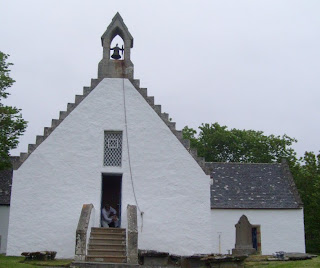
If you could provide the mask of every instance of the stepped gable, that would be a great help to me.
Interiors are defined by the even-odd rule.
[[[36,143],[34,144],[29,144],[28,147],[28,152],[26,152],[20,153],[20,156],[18,160],[16,160],[16,169],[18,169],[30,155],[49,135],[53,132],[66,117],[80,104],[85,97],[89,95],[92,90],[97,86],[100,81],[97,79],[91,79],[91,86],[89,87],[83,87],[83,94],[81,95],[76,95],[75,98],[75,102],[73,103],[68,103],[67,106],[67,110],[65,111],[60,111],[59,115],[59,119],[52,119],[52,122],[50,127],[44,127],[44,130],[43,135],[37,135],[36,138]]]
[[[91,79],[91,87],[83,87],[83,95],[75,95],[75,103],[68,103],[66,111],[60,111],[60,115],[59,119],[52,119],[51,127],[44,127],[44,134],[40,136],[36,136],[36,143],[28,145],[28,153],[20,153],[20,157],[16,164],[18,169],[23,163],[36,148],[52,133],[71,112],[90,94],[99,83],[102,80],[98,79]],[[190,148],[190,141],[186,139],[183,139],[181,130],[176,130],[176,123],[169,120],[169,114],[161,111],[161,105],[154,104],[154,97],[147,94],[147,88],[140,88],[140,80],[134,79],[129,79],[133,85],[136,89],[151,107],[158,115],[182,144],[205,172],[208,174],[206,168],[204,158],[197,156],[197,150],[193,148]]]
[[[18,167],[22,165],[22,164],[29,156],[59,125],[82,101],[104,78],[125,78],[129,79],[135,88],[169,128],[172,132],[197,162],[204,171],[204,172],[208,174],[206,168],[204,158],[197,156],[197,150],[193,148],[190,148],[190,141],[182,138],[182,131],[176,130],[176,123],[170,120],[169,114],[161,111],[161,105],[155,105],[154,98],[153,96],[148,96],[147,92],[147,88],[140,88],[140,80],[134,79],[133,76],[133,65],[130,59],[130,50],[133,46],[133,38],[119,13],[117,13],[101,38],[103,50],[103,57],[98,66],[98,79],[91,79],[91,87],[83,87],[83,95],[75,95],[75,103],[68,103],[66,111],[60,111],[59,119],[52,119],[51,127],[45,127],[43,135],[36,136],[36,144],[28,144],[28,153],[21,153],[17,166]],[[121,36],[124,42],[124,52],[123,59],[117,60],[110,59],[110,46],[113,39],[117,35]]]
[[[248,163],[205,163],[213,180],[211,187],[211,209],[295,209],[302,208],[303,206],[287,164],[283,163],[262,164]]]
[[[153,96],[148,96],[147,92],[147,88],[141,88],[139,87],[140,81],[138,80],[130,80],[139,93],[140,93],[151,107],[158,115],[168,127],[171,131],[186,149],[190,154],[196,161],[206,174],[209,174],[206,166],[205,163],[204,157],[198,157],[197,150],[198,149],[192,148],[190,146],[190,140],[186,139],[184,139],[182,134],[182,130],[176,130],[176,122],[172,122],[169,118],[170,118],[169,114],[161,111],[161,105],[153,104],[155,103],[154,98]]]

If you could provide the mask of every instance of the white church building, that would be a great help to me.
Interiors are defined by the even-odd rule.
[[[103,49],[103,57],[98,66],[98,79],[92,79],[90,87],[84,87],[83,94],[75,96],[75,103],[68,103],[66,111],[60,112],[60,118],[52,120],[52,126],[44,128],[44,135],[36,137],[36,143],[29,145],[28,153],[22,153],[13,169],[9,220],[1,214],[1,250],[8,255],[18,256],[23,252],[47,250],[57,251],[57,258],[74,258],[81,246],[87,258],[91,255],[102,257],[102,253],[90,247],[90,231],[101,229],[101,210],[107,202],[118,211],[122,231],[131,239],[130,227],[137,236],[137,249],[187,256],[195,254],[231,253],[233,249],[241,249],[241,236],[249,236],[250,241],[248,248],[260,254],[271,254],[278,251],[293,252],[305,252],[303,206],[288,167],[287,163],[261,164],[223,163],[206,163],[182,136],[182,132],[175,129],[175,123],[170,121],[168,114],[161,111],[161,106],[154,103],[154,97],[148,96],[147,88],[140,88],[139,80],[134,79],[134,68],[130,58],[130,51],[133,46],[133,38],[118,12],[101,38]],[[244,222],[240,218],[245,219],[251,229],[249,234],[243,234],[235,226]],[[124,47],[110,48],[111,42],[117,34],[123,39]],[[133,210],[133,218],[136,210],[137,227],[128,214],[128,204]],[[84,241],[77,234],[84,225]],[[9,210],[8,199],[6,204],[0,204],[0,214],[4,207]]]

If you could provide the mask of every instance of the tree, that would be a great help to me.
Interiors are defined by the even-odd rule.
[[[307,252],[311,252],[316,253],[320,252],[320,154],[316,155],[312,152],[305,152],[304,157],[297,159],[295,151],[290,146],[297,141],[293,138],[286,135],[280,136],[271,135],[267,136],[261,131],[230,129],[229,131],[226,126],[221,126],[217,123],[212,124],[203,124],[199,127],[200,131],[198,136],[196,130],[186,126],[183,130],[183,137],[190,140],[191,147],[197,148],[199,156],[205,157],[206,162],[238,162],[261,163],[267,163],[280,162],[283,157],[288,160],[291,172],[293,176],[300,195],[304,205],[304,213],[306,244]]]
[[[217,123],[211,124],[201,124],[200,128],[200,133],[196,137],[197,131],[186,126],[183,130],[183,138],[190,139],[191,147],[196,147],[198,151],[198,155],[204,157],[207,162],[240,162],[265,163],[280,162],[282,158],[285,158],[292,164],[296,163],[296,152],[289,146],[298,141],[286,135],[280,136],[271,135],[267,136],[261,131],[232,129],[228,131],[227,126],[221,126]]]
[[[320,154],[316,155],[312,152],[305,152],[304,157],[300,159],[300,164],[298,169],[293,173],[298,190],[302,200],[304,204],[305,234],[306,238],[306,243],[307,251],[317,253],[320,251]]]
[[[11,167],[10,156],[10,150],[16,148],[19,142],[18,139],[23,133],[27,126],[27,122],[23,119],[19,109],[15,107],[11,106],[7,106],[2,103],[3,99],[5,99],[10,95],[7,91],[8,88],[12,86],[15,81],[10,76],[10,71],[9,67],[14,64],[7,62],[9,55],[5,54],[0,51],[0,170],[5,169]]]

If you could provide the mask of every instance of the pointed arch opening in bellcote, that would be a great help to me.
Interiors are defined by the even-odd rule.
[[[110,45],[110,59],[113,60],[124,60],[125,55],[124,42],[123,38],[118,34],[117,34],[111,38]],[[119,50],[115,48],[119,48],[121,50]]]
[[[131,61],[130,57],[131,51],[130,51],[133,46],[133,38],[119,13],[116,14],[109,25],[106,30],[101,37],[102,44],[103,50],[103,59],[99,62],[98,71],[98,79],[107,78],[126,78],[133,79],[134,67]]]

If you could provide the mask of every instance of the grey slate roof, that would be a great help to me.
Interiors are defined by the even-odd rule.
[[[211,208],[224,209],[293,209],[302,207],[302,203],[287,164],[285,163],[263,164],[241,163],[206,163],[206,167],[209,169],[211,178],[214,180],[211,186]]]
[[[1,170],[0,173],[0,205],[10,205],[11,186],[12,182],[12,176],[13,170],[11,169],[7,170]]]

